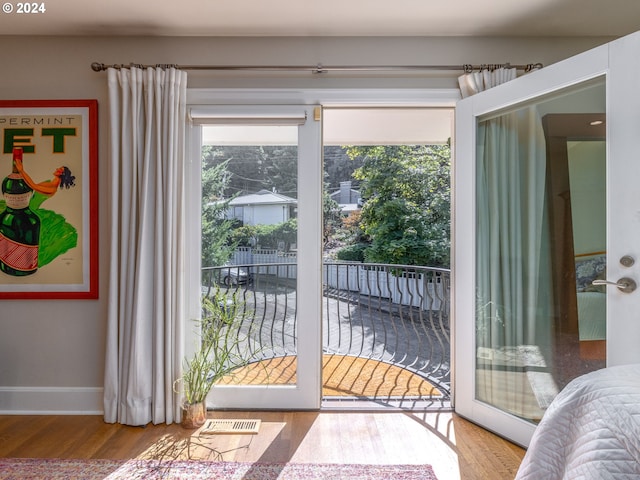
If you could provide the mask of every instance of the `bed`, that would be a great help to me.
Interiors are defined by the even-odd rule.
[[[568,384],[551,403],[537,428],[517,474],[516,480],[531,480],[580,479],[584,480],[631,479],[640,478],[640,364],[611,367],[595,371],[577,378]]]

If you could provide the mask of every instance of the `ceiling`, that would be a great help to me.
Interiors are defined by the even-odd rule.
[[[2,0],[3,10],[0,14],[0,35],[97,35],[188,36],[608,36],[617,37],[640,30],[640,1],[636,0],[296,0],[104,0],[53,0],[38,2],[46,11],[35,13],[18,13],[19,5],[35,5],[12,0]]]

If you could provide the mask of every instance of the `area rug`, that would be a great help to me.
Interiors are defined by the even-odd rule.
[[[163,479],[174,480],[181,479],[196,480],[213,479],[238,480],[437,480],[431,465],[387,465],[272,463],[255,463],[200,461],[108,460],[22,459],[2,458],[0,462],[0,480],[68,480]]]

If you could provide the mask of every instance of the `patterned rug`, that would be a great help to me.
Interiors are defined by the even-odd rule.
[[[437,480],[430,465],[361,465],[274,463],[248,463],[201,461],[109,460],[19,459],[4,458],[0,460],[0,480],[62,480],[167,479],[171,480],[182,479],[196,480],[211,479],[240,480]]]

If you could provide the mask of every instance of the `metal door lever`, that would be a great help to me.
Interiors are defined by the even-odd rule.
[[[613,285],[617,287],[620,291],[626,293],[630,293],[636,290],[637,286],[636,282],[632,279],[627,277],[623,277],[616,282],[604,280],[597,279],[592,281],[592,285]]]

